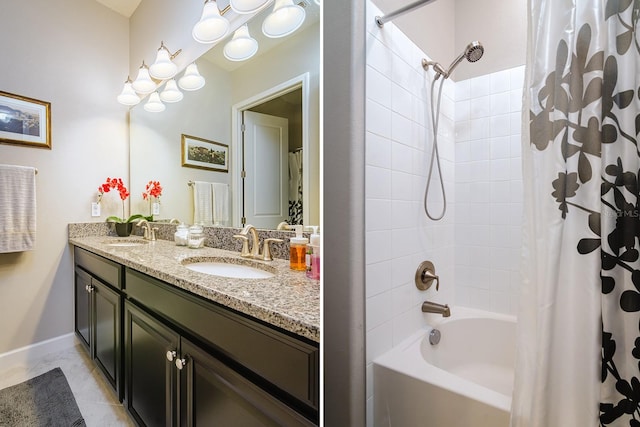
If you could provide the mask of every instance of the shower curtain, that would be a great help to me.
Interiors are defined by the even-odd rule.
[[[636,34],[640,2],[635,0],[529,0],[529,36],[523,129],[523,161],[525,200],[523,248],[523,283],[518,323],[518,350],[511,422],[512,427],[624,426],[640,427],[640,195],[640,154],[638,143],[640,128],[640,38]]]
[[[295,151],[288,154],[289,162],[289,224],[294,225],[303,224],[302,177],[302,148]]]

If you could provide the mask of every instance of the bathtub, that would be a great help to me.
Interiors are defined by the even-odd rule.
[[[451,307],[452,314],[449,318],[428,314],[429,328],[420,331],[374,361],[374,426],[379,427],[408,427],[417,426],[440,427],[508,427],[511,402],[515,356],[515,337],[516,317],[486,312],[462,307]],[[433,327],[441,332],[441,341],[435,345],[429,344],[429,333]]]

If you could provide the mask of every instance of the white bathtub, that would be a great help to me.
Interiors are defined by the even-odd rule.
[[[430,327],[415,334],[374,361],[374,426],[379,427],[408,427],[417,426],[440,427],[508,427],[515,357],[515,336],[516,322],[514,317],[460,307],[451,307],[452,316],[448,318],[428,314]],[[438,345],[429,345],[429,333],[432,327],[441,331],[441,339]]]

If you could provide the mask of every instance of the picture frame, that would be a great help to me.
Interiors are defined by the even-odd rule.
[[[10,144],[27,146],[39,148],[51,149],[51,103],[6,92],[0,91],[0,143],[5,144]]]
[[[229,149],[228,145],[206,139],[184,134],[181,134],[182,158],[182,166],[221,172],[228,173],[229,169]]]

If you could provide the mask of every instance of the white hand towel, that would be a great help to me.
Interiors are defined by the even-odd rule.
[[[193,188],[194,210],[194,216],[193,223],[203,225],[212,225],[213,221],[212,198],[212,186],[210,182],[195,181]]]
[[[229,197],[228,184],[218,183],[212,183],[213,197],[213,215],[214,225],[219,226],[227,225],[227,221],[229,220]]]
[[[30,167],[7,165],[0,165],[0,253],[20,252],[34,249],[36,236],[36,195],[35,168]]]

